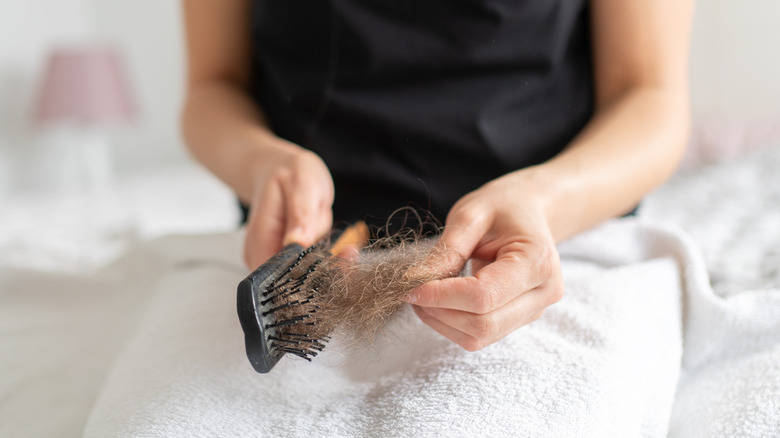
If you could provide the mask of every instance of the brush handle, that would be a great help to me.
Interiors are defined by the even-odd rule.
[[[361,248],[368,242],[370,233],[367,225],[363,221],[359,221],[345,229],[339,236],[333,245],[329,249],[330,254],[337,256],[346,248],[350,246]]]

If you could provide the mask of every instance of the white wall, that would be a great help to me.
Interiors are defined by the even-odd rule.
[[[88,0],[55,1],[51,0],[0,0],[0,191],[14,185],[36,161],[36,154],[30,143],[33,133],[29,120],[35,93],[35,84],[39,76],[45,51],[58,42],[83,40],[89,33],[90,25]]]
[[[120,170],[149,164],[182,159],[186,156],[178,135],[178,115],[183,85],[183,47],[178,0],[0,0],[0,192],[34,187],[43,181],[52,163],[46,163],[56,153],[31,123],[30,116],[47,55],[52,48],[85,44],[108,44],[116,46],[124,57],[127,72],[140,112],[134,124],[112,130],[111,134],[115,161]]]
[[[691,62],[691,82],[694,114],[698,119],[727,117],[746,118],[780,118],[780,23],[780,0],[697,0]]]
[[[179,114],[184,88],[184,44],[181,24],[179,0],[90,0],[96,34],[110,41],[116,41],[123,50],[140,109],[137,129],[121,132],[115,137],[116,155],[118,161],[122,166],[131,167],[175,159],[182,159],[185,155],[179,133]]]
[[[37,82],[48,50],[57,45],[94,41],[115,43],[124,54],[130,77],[141,110],[139,119],[133,127],[114,132],[115,154],[121,168],[130,168],[167,161],[186,159],[178,134],[178,108],[182,96],[183,74],[183,43],[179,13],[179,0],[0,0],[0,190],[22,186],[42,173],[40,163],[50,155],[39,143],[37,134],[28,122]],[[776,47],[780,40],[780,0],[698,0],[694,31],[691,65],[693,105],[696,118],[742,117],[747,118],[780,118],[780,50]]]

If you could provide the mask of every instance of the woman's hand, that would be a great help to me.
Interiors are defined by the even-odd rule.
[[[520,171],[500,178],[467,195],[454,205],[448,216],[439,244],[442,249],[454,256],[429,260],[430,263],[449,264],[451,272],[458,272],[464,260],[472,260],[472,275],[433,281],[415,289],[408,298],[421,320],[438,332],[467,350],[476,351],[506,336],[516,329],[541,317],[545,308],[561,299],[564,291],[558,253],[545,214],[546,200],[530,189],[532,185],[526,184],[526,172]]]
[[[254,171],[254,192],[251,199],[244,253],[245,262],[250,269],[255,269],[288,243],[298,243],[305,247],[311,245],[331,230],[332,221],[332,206],[334,198],[334,187],[330,173],[322,159],[314,153],[281,139],[275,139],[273,148],[266,147],[267,153]]]
[[[283,139],[274,134],[263,112],[249,94],[252,46],[249,16],[252,4],[249,0],[232,1],[188,0],[182,2],[187,36],[188,80],[186,101],[182,115],[182,128],[186,144],[194,156],[234,190],[241,200],[249,203],[251,210],[247,226],[244,259],[250,269],[256,268],[287,243],[295,242],[308,246],[330,230],[332,218],[331,208],[334,196],[333,182],[327,167],[317,155]]]
[[[630,211],[643,196],[668,178],[677,166],[684,152],[689,128],[687,67],[693,1],[594,0],[590,2],[596,98],[594,116],[563,152],[541,165],[514,172],[491,182],[461,199],[450,212],[441,241],[443,247],[456,252],[460,256],[429,260],[456,272],[463,260],[472,259],[473,275],[430,282],[414,290],[409,298],[421,319],[440,333],[468,350],[477,350],[505,336],[515,329],[540,317],[544,309],[562,297],[563,284],[555,242],[574,235],[607,219]],[[446,261],[460,258],[460,263]]]

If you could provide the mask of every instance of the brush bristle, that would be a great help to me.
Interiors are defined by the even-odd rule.
[[[262,316],[268,345],[272,355],[279,356],[290,353],[309,361],[323,350],[328,339],[326,335],[320,335],[321,331],[312,330],[318,324],[315,315],[319,307],[317,303],[321,300],[321,291],[324,275],[321,263],[330,256],[320,243],[306,249],[299,254],[293,263],[274,279],[262,294],[262,299],[258,313]]]

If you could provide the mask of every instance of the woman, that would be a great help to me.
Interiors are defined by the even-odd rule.
[[[541,316],[545,308],[563,298],[563,283],[556,243],[610,218],[629,212],[643,196],[670,176],[683,154],[688,128],[687,58],[693,0],[431,0],[424,2],[377,0],[221,0],[185,0],[184,7],[189,47],[189,85],[182,123],[186,141],[193,154],[250,205],[245,251],[247,265],[256,267],[288,242],[309,246],[330,230],[334,220],[385,219],[394,209],[412,203],[447,219],[439,242],[460,256],[438,261],[456,272],[467,258],[477,265],[474,276],[433,281],[413,291],[408,299],[423,322],[467,350],[479,350]]]

